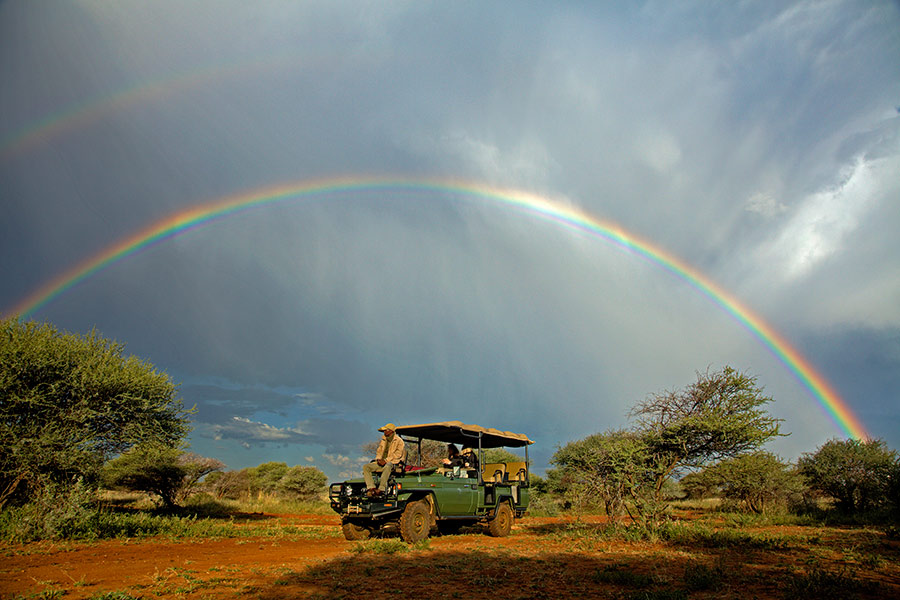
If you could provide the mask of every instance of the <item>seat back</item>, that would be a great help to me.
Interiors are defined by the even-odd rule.
[[[526,479],[527,469],[525,461],[519,462],[510,462],[506,463],[507,481],[515,481],[524,482]]]
[[[506,471],[506,463],[488,463],[483,466],[482,475],[483,480],[487,482],[504,482]]]

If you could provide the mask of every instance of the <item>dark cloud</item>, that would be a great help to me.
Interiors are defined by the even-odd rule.
[[[5,2],[0,9],[0,192],[5,216],[0,222],[0,305],[5,309],[51,278],[152,223],[198,205],[260,188],[351,173],[446,177],[525,189],[584,208],[697,268],[785,335],[829,377],[860,415],[889,414],[897,364],[843,354],[879,356],[900,324],[898,305],[897,131],[898,11],[894,4],[780,2],[714,6],[650,2],[634,5],[487,6],[360,3],[154,3],[143,5]],[[792,435],[778,451],[793,456],[839,431],[823,414],[806,415],[816,402],[754,336],[690,283],[597,236],[527,216],[494,201],[434,190],[366,189],[308,197],[224,218],[101,270],[39,310],[35,316],[74,332],[96,328],[182,380],[185,402],[197,405],[195,451],[220,454],[233,468],[278,455],[289,462],[309,456],[332,469],[349,469],[382,421],[414,422],[455,418],[529,432],[543,461],[560,442],[626,423],[627,407],[651,393],[689,384],[698,370],[730,364],[752,370],[773,395]]]

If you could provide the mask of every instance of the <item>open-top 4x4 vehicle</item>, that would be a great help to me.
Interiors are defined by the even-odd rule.
[[[330,484],[329,493],[332,509],[342,516],[342,530],[347,540],[364,540],[379,531],[397,529],[405,542],[414,543],[426,539],[434,527],[442,534],[455,533],[463,526],[486,522],[490,534],[499,537],[508,535],[514,519],[525,514],[529,501],[529,475],[528,446],[534,442],[525,435],[465,424],[455,420],[421,425],[398,426],[394,432],[403,438],[408,449],[411,444],[417,444],[420,464],[422,440],[430,440],[472,448],[467,467],[429,467],[401,465],[394,468],[385,495],[369,497],[363,478]],[[484,464],[484,449],[503,447],[525,448],[525,461]]]

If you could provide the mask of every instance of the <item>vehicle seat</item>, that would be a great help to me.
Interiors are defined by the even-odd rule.
[[[482,470],[482,477],[485,482],[504,482],[506,471],[506,465],[503,463],[486,463]]]
[[[523,460],[522,462],[510,462],[506,463],[507,474],[507,480],[511,482],[515,481],[522,482],[526,480],[527,469],[526,468],[526,464]]]
[[[399,463],[393,465],[392,470],[392,476],[401,475],[405,474],[406,468],[406,463],[408,455],[408,450],[404,445],[402,456]]]

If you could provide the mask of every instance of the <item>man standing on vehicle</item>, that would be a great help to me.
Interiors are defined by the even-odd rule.
[[[389,423],[378,430],[384,433],[376,451],[376,459],[363,467],[363,472],[369,497],[384,495],[390,475],[394,467],[398,465],[404,460],[405,452],[405,444],[401,437],[395,434],[395,427],[394,423]],[[378,489],[374,484],[373,473],[380,471],[381,475]]]

